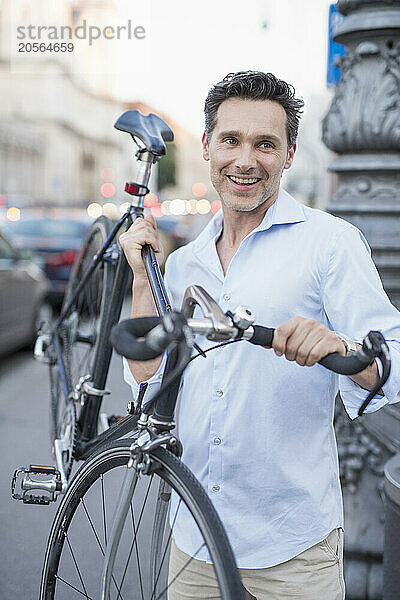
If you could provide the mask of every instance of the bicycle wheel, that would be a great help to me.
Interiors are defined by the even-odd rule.
[[[221,600],[240,600],[245,598],[231,548],[222,525],[206,493],[190,471],[171,453],[160,447],[151,454],[151,474],[139,476],[120,543],[112,577],[111,594],[107,600],[166,600],[174,597],[173,591],[183,578],[188,579],[193,558],[189,557],[183,568],[169,578],[169,554],[179,511],[188,511],[195,523],[199,544],[196,548],[195,557],[206,550],[211,558]],[[55,518],[48,541],[41,581],[40,600],[72,600],[77,597],[98,600],[104,552],[123,478],[130,455],[129,447],[133,440],[122,439],[109,445],[84,463],[71,482]],[[172,509],[170,487],[176,494]]]
[[[101,363],[101,370],[107,371],[110,358],[110,354],[101,342],[100,335],[104,340],[104,320],[111,298],[116,271],[116,264],[110,261],[102,261],[95,270],[90,278],[79,294],[68,314],[59,327],[61,345],[66,374],[65,386],[69,390],[74,389],[81,377],[88,376],[95,386],[99,384],[93,380],[94,365]],[[51,432],[52,440],[70,435],[71,440],[66,440],[66,447],[70,448],[65,454],[65,466],[67,474],[71,467],[76,423],[75,404],[67,400],[62,388],[62,382],[58,365],[50,365],[51,406]],[[93,223],[88,232],[80,252],[74,264],[63,305],[64,310],[83,276],[93,261],[94,256],[101,250],[112,229],[112,222],[103,215]]]

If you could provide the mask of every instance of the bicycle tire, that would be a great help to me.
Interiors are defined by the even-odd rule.
[[[99,385],[93,376],[100,362],[101,369],[107,371],[110,358],[104,343],[100,345],[100,338],[104,333],[105,321],[112,293],[116,272],[116,264],[103,260],[98,266],[80,293],[60,327],[62,351],[67,380],[66,384],[69,391],[73,390],[81,376],[89,375],[93,386]],[[74,263],[64,300],[62,310],[66,307],[87,269],[93,261],[93,257],[100,251],[112,230],[112,223],[107,217],[101,216],[90,226],[80,251]],[[51,442],[62,436],[63,417],[67,402],[63,392],[59,367],[55,364],[50,366],[51,412]],[[71,469],[73,457],[69,456],[66,459],[66,472],[68,476]],[[104,363],[107,354],[108,365]]]
[[[102,559],[109,529],[107,516],[114,513],[104,506],[104,498],[111,498],[104,489],[105,479],[112,484],[117,474],[121,478],[130,457],[129,448],[133,439],[122,439],[108,445],[89,458],[81,467],[72,480],[56,514],[48,540],[42,574],[39,600],[60,600],[86,597],[92,600],[98,599],[102,565]],[[157,516],[157,507],[169,501],[164,485],[171,486],[179,496],[178,510],[182,502],[193,516],[213,562],[222,600],[244,600],[244,593],[232,551],[222,524],[205,491],[189,469],[169,451],[159,447],[151,453],[152,474],[139,479],[145,483],[146,494],[140,491],[146,503],[151,495],[149,491],[155,478],[162,490],[163,495],[157,493],[155,514],[158,531],[164,527]],[[142,507],[136,529],[134,515],[138,513],[135,505],[131,511],[132,523],[126,522],[127,528],[131,527],[135,533],[135,545],[128,533],[127,538],[131,553],[122,552],[130,558],[134,545],[137,558],[137,570],[120,563],[118,573],[114,570],[113,581],[113,593],[115,598],[135,600],[165,600],[167,596],[168,575],[165,571],[168,560],[166,556],[169,547],[159,534],[146,533],[147,547],[141,546],[147,557],[148,572],[140,566],[138,547],[139,531],[144,513]],[[87,515],[89,503],[97,504],[103,508],[102,515],[92,514],[90,520]],[[152,552],[164,552],[162,561],[155,561]],[[127,589],[125,575],[127,571],[134,580]],[[161,576],[154,573],[155,564],[165,569]],[[115,503],[119,488],[115,488],[110,502]],[[79,559],[86,561],[86,565],[79,564],[79,576],[75,564]],[[92,494],[93,488],[101,490],[102,498],[97,499],[97,493]],[[91,523],[99,523],[98,531],[95,535]],[[74,579],[66,580],[66,572]],[[93,555],[97,556],[97,562],[92,562]],[[161,506],[161,513],[165,513],[165,506]],[[86,529],[90,532],[90,536],[85,536]],[[158,585],[154,589],[155,579]]]

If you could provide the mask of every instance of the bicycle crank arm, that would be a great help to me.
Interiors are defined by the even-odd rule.
[[[12,497],[17,500],[21,500],[25,504],[48,505],[52,502],[56,501],[58,494],[62,489],[61,474],[55,467],[42,465],[30,465],[30,468],[21,467],[17,468],[14,473],[11,486]],[[46,478],[39,479],[31,477],[31,475],[44,475]],[[41,495],[32,493],[39,490],[46,493]],[[20,492],[15,492],[18,486]]]
[[[67,450],[64,439],[56,439],[54,442],[54,449],[57,467],[60,474],[61,482],[61,493],[65,493],[68,485],[68,483],[65,471],[63,457],[63,453]]]

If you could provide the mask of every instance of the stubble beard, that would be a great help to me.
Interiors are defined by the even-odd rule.
[[[272,179],[267,179],[267,185],[258,198],[252,198],[251,200],[244,195],[243,196],[237,195],[224,189],[223,180],[227,178],[224,174],[221,181],[221,174],[211,173],[211,181],[214,188],[220,197],[222,204],[231,210],[238,212],[251,212],[255,210],[273,197],[278,191],[282,174],[273,176]],[[238,203],[241,199],[243,203]]]

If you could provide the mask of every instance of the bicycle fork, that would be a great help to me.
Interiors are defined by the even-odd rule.
[[[167,433],[156,435],[149,429],[145,429],[139,437],[132,445],[130,449],[131,456],[128,462],[126,472],[119,497],[119,501],[115,513],[112,527],[105,551],[101,580],[100,595],[100,600],[108,600],[110,593],[112,582],[118,589],[118,585],[112,575],[115,560],[124,526],[138,480],[141,474],[146,475],[150,475],[152,462],[149,453],[156,448],[162,445],[166,445],[179,451],[179,442],[173,434]],[[138,531],[134,531],[135,536]]]

